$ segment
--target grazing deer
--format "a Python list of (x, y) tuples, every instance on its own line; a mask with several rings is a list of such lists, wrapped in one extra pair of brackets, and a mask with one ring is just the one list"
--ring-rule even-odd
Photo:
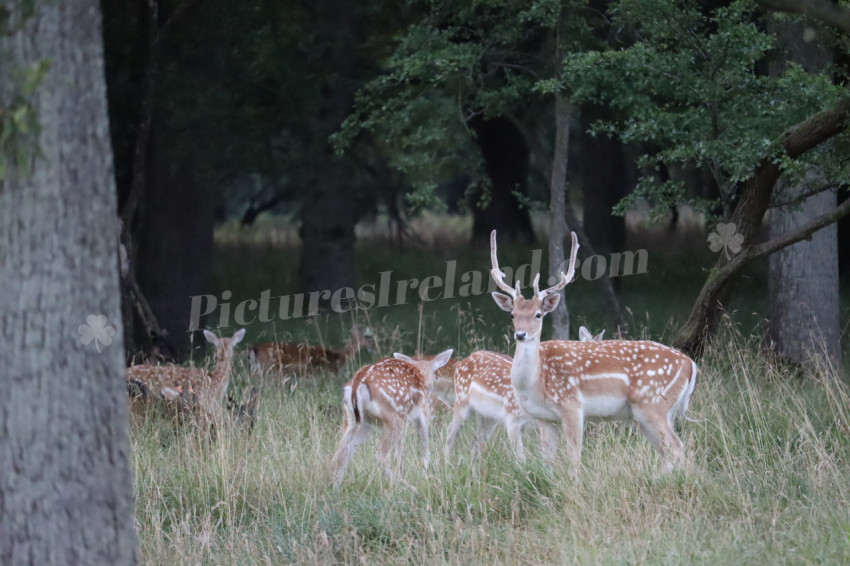
[(335, 488), (340, 485), (351, 457), (366, 438), (372, 426), (381, 426), (384, 430), (379, 453), (379, 462), (384, 473), (392, 480), (393, 476), (390, 464), (390, 452), (395, 447), (397, 460), (401, 461), (402, 439), (406, 423), (413, 420), (419, 431), (425, 470), (429, 464), (428, 423), (430, 419), (430, 399), (435, 377), (435, 371), (446, 364), (454, 351), (449, 349), (429, 360), (416, 360), (396, 352), (393, 357), (360, 368), (343, 387), (343, 399), (345, 419), (345, 431), (331, 464)]
[(362, 347), (373, 353), (374, 345), (370, 332), (354, 324), (348, 341), (340, 352), (315, 345), (285, 342), (270, 342), (254, 345), (249, 351), (250, 364), (253, 372), (260, 377), (272, 373), (301, 376), (317, 373), (324, 370), (337, 373)]
[(137, 365), (127, 368), (127, 380), (133, 405), (138, 406), (141, 402), (158, 399), (176, 404), (180, 410), (188, 409), (196, 412), (202, 429), (207, 427), (220, 416), (222, 402), (226, 395), (232, 370), (232, 359), (235, 347), (244, 337), (246, 329), (240, 329), (231, 338), (219, 337), (210, 331), (204, 330), (205, 339), (215, 346), (215, 367), (210, 371), (203, 368), (187, 368), (170, 364), (162, 365)]
[[(487, 351), (478, 351), (456, 364), (454, 386), (456, 399), (453, 408), (453, 418), (448, 429), (445, 450), (446, 460), (451, 455), (458, 432), (471, 413), (478, 414), (478, 428), (472, 454), (473, 459), (477, 458), (483, 451), (496, 425), (500, 422), (504, 424), (515, 455), (519, 461), (525, 462), (521, 430), (532, 420), (517, 404), (511, 381), (512, 358), (503, 354)], [(552, 460), (557, 444), (557, 431), (540, 422), (541, 441), (545, 459)], [(579, 330), (580, 341), (600, 341), (604, 332), (594, 336), (583, 326)]]
[[(454, 401), (453, 397), (454, 393), (454, 373), (456, 365), (459, 362), (455, 359), (450, 359), (446, 365), (436, 370), (435, 375), (436, 379), (432, 393), (433, 395), (432, 400), (437, 402), (432, 406), (438, 410), (441, 408), (451, 410)], [(414, 360), (419, 361), (425, 360), (429, 361), (434, 359), (434, 355), (418, 355), (413, 357)]]
[(511, 371), (511, 380), (518, 404), (531, 417), (550, 422), (561, 421), (567, 444), (568, 459), (576, 468), (580, 462), (584, 422), (589, 417), (622, 420), (634, 418), (647, 438), (665, 462), (665, 470), (670, 470), (683, 455), (683, 445), (673, 428), (673, 418), (678, 414), (685, 415), (696, 383), (697, 366), (691, 359), (679, 351), (652, 341), (628, 341), (618, 340), (583, 342), (561, 340), (541, 342), (543, 316), (556, 308), (560, 299), (560, 291), (573, 279), (578, 245), (576, 235), (572, 233), (572, 250), (567, 274), (561, 273), (559, 283), (542, 291), (538, 290), (539, 272), (533, 282), (534, 295), (529, 299), (523, 298), (517, 280), (515, 289), (506, 284), (497, 260), (496, 230), (491, 233), (491, 275), (503, 293), (493, 291), (492, 295), (498, 306), (512, 315), (516, 348)]

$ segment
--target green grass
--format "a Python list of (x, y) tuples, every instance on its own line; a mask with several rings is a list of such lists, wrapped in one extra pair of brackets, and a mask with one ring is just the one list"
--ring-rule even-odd
[(225, 427), (214, 443), (198, 439), (189, 425), (175, 431), (167, 422), (153, 421), (132, 430), (138, 526), (144, 564), (388, 563), (513, 564), (568, 563), (611, 564), (632, 563), (712, 564), (719, 563), (847, 563), (850, 553), (850, 392), (830, 368), (812, 368), (803, 376), (760, 355), (754, 343), (730, 334), (719, 341), (703, 362), (691, 413), (700, 423), (684, 423), (680, 430), (687, 447), (687, 465), (670, 475), (660, 475), (658, 458), (641, 435), (605, 423), (588, 426), (580, 474), (573, 480), (562, 458), (551, 471), (540, 465), (533, 434), (527, 433), (530, 459), (525, 467), (514, 462), (505, 435), (499, 431), (480, 464), (470, 465), (467, 456), (472, 434), (469, 424), (460, 438), (456, 459), (447, 463), (439, 456), (449, 415), (438, 414), (432, 426), (433, 467), (425, 474), (413, 430), (406, 437), (404, 475), (409, 485), (390, 485), (376, 468), (374, 442), (367, 443), (355, 457), (340, 491), (331, 490), (327, 465), (340, 436), (342, 416), (339, 388), (344, 376), (265, 390), (253, 433), (237, 425)]
[[(138, 530), (143, 564), (682, 564), (837, 564), (850, 562), (850, 390), (845, 373), (828, 367), (788, 368), (765, 354), (752, 323), (759, 318), (758, 283), (746, 281), (737, 314), (733, 313), (702, 361), (689, 415), (702, 421), (679, 426), (686, 449), (686, 465), (669, 475), (660, 475), (658, 458), (641, 434), (606, 423), (588, 425), (580, 472), (572, 478), (562, 448), (552, 471), (541, 465), (533, 432), (524, 434), (529, 460), (525, 466), (515, 463), (503, 430), (499, 428), (480, 464), (469, 463), (473, 422), (464, 427), (452, 462), (443, 461), (442, 448), (450, 415), (438, 412), (431, 427), (432, 467), (424, 473), (414, 430), (405, 436), (404, 484), (390, 485), (375, 465), (376, 435), (354, 456), (340, 491), (332, 490), (328, 464), (342, 433), (341, 386), (365, 355), (334, 376), (268, 387), (262, 391), (256, 424), (252, 432), (237, 424), (223, 427), (213, 442), (198, 438), (190, 424), (177, 427), (160, 418), (132, 427)], [(463, 355), (485, 346), (508, 352), (506, 336), (510, 320), (486, 295), (465, 301), (437, 301), (393, 307), (357, 313), (376, 329), (382, 353), (414, 350), (418, 342), (431, 353), (453, 346)], [(699, 288), (700, 277), (674, 259), (650, 256), (650, 274), (623, 279), (621, 292), (636, 333), (668, 338)], [(215, 267), (222, 288), (232, 289), (235, 298), (256, 296), (264, 288), (290, 293), (294, 268), (292, 251), (223, 248)], [(380, 245), (358, 250), (358, 264), (366, 281), (391, 266), (400, 278), (440, 273), (447, 257), (470, 269), (487, 268), (487, 252), (419, 251), (404, 254)], [(280, 322), (272, 328), (252, 325), (247, 342), (273, 335), (340, 344), (351, 321), (350, 314)], [(580, 282), (567, 289), (574, 320), (597, 331), (608, 327), (597, 289)], [(233, 387), (237, 395), (251, 385), (244, 365), (239, 365)], [(505, 249), (505, 255), (524, 263), (523, 250)]]

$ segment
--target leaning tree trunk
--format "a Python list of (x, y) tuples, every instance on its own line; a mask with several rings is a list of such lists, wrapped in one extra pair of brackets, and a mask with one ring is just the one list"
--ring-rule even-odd
[(0, 563), (9, 565), (128, 564), (136, 563), (132, 481), (129, 460), (128, 419), (123, 366), (117, 250), (118, 227), (106, 104), (99, 4), (93, 0), (67, 0), (63, 2), (37, 2), (34, 17), (5, 43), (3, 67), (30, 65), (39, 60), (49, 60), (50, 68), (32, 101), (41, 122), (40, 151), (30, 178), (10, 177), (0, 184), (0, 278), (5, 289), (0, 295), (0, 357), (3, 361), (0, 431)]
[[(769, 315), (768, 331), (772, 346), (782, 357), (798, 363), (805, 363), (812, 356), (824, 356), (836, 363), (840, 358), (839, 335), (840, 331), (839, 310), (837, 229), (834, 224), (813, 234), (809, 239), (785, 248), (770, 256), (768, 281)], [(771, 235), (776, 236), (792, 231), (809, 221), (835, 208), (837, 203), (835, 192), (828, 191), (805, 198), (798, 206), (784, 206), (773, 209), (769, 214)], [(832, 58), (815, 42), (805, 42), (803, 25), (790, 23), (775, 23), (779, 35), (787, 49), (791, 60), (801, 65), (809, 72), (820, 73)], [(781, 202), (795, 200), (808, 189), (805, 184), (787, 185), (782, 183), (776, 192)], [(771, 73), (780, 74), (786, 64), (784, 58), (771, 65)], [(817, 174), (811, 173), (808, 177), (812, 184), (823, 183)]]
[[(838, 220), (850, 212), (850, 200), (792, 231), (762, 244), (756, 242), (761, 223), (770, 201), (775, 186), (782, 172), (779, 159), (774, 156), (763, 158), (750, 177), (739, 186), (740, 195), (730, 219), (743, 239), (743, 250), (731, 259), (721, 252), (714, 267), (709, 274), (686, 322), (677, 335), (674, 346), (697, 358), (702, 354), (707, 341), (714, 333), (740, 273), (752, 261), (799, 241), (820, 229)], [(843, 131), (850, 125), (850, 100), (842, 99), (832, 108), (813, 115), (789, 128), (775, 141), (788, 158), (794, 159)]]
[(475, 118), (470, 122), (470, 126), (475, 133), (490, 183), (489, 199), (479, 204), (482, 196), (481, 190), (472, 194), (470, 203), (473, 217), (472, 244), (488, 243), (490, 231), (497, 230), (502, 241), (533, 242), (535, 238), (528, 209), (523, 207), (516, 195), (527, 193), (530, 151), (520, 131), (509, 118), (500, 116), (491, 119)]

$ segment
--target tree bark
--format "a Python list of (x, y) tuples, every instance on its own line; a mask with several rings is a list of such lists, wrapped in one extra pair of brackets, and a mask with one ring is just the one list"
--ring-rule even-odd
[[(206, 183), (197, 178), (193, 168), (184, 164), (175, 164), (168, 150), (166, 137), (155, 129), (152, 133), (149, 151), (150, 169), (147, 186), (141, 194), (141, 216), (136, 241), (138, 246), (135, 267), (139, 285), (159, 326), (167, 335), (169, 345), (175, 348), (179, 357), (183, 357), (188, 353), (190, 344), (189, 325), (191, 303), (188, 297), (209, 293), (210, 266), (213, 252), (214, 214), (215, 200)], [(138, 336), (138, 343), (150, 344), (151, 336)], [(144, 324), (139, 329), (147, 334), (151, 331)], [(187, 214), (191, 214), (191, 221), (187, 221)]]
[[(837, 364), (840, 360), (840, 334), (838, 281), (837, 240), (836, 224), (832, 224), (820, 230), (807, 239), (783, 249), (770, 256), (768, 281), (769, 313), (768, 333), (773, 347), (782, 357), (803, 364), (813, 356), (825, 356)], [(784, 208), (771, 210), (770, 227), (771, 235), (780, 235), (796, 229), (809, 220), (836, 208), (836, 195), (832, 190), (807, 198), (798, 210)]]
[(608, 118), (604, 109), (595, 105), (587, 105), (581, 108), (581, 182), (584, 199), (583, 227), (588, 237), (594, 244), (597, 250), (607, 252), (623, 250), (625, 245), (625, 217), (612, 215), (612, 208), (626, 196), (629, 183), (627, 165), (621, 142), (606, 136), (593, 137), (587, 132), (597, 120)]
[(303, 292), (333, 290), (343, 287), (353, 287), (355, 283), (354, 255), (355, 227), (359, 217), (359, 202), (355, 191), (351, 185), (352, 174), (345, 158), (335, 155), (328, 141), (329, 136), (337, 131), (349, 111), (354, 92), (357, 48), (355, 12), (351, 3), (346, 0), (322, 0), (314, 5), (313, 15), (315, 19), (316, 41), (326, 52), (323, 58), (326, 64), (318, 80), (327, 81), (322, 87), (312, 154), (324, 157), (314, 180), (307, 189), (308, 193), (300, 213), (302, 246), (299, 260), (298, 281)]
[[(825, 357), (837, 364), (840, 360), (840, 343), (837, 231), (834, 224), (818, 231), (805, 241), (787, 247), (770, 256), (768, 282), (769, 315), (768, 330), (771, 345), (782, 357), (797, 363), (805, 363), (812, 357)], [(805, 198), (798, 206), (783, 206), (772, 209), (768, 217), (772, 236), (787, 233), (835, 208), (837, 203), (835, 191), (825, 191)], [(833, 59), (818, 43), (803, 41), (804, 30), (802, 24), (774, 22), (781, 43), (787, 51), (788, 60), (798, 63), (809, 73), (820, 73)], [(787, 201), (803, 195), (806, 190), (805, 184), (789, 185), (781, 182), (776, 192), (780, 201)], [(783, 52), (782, 58), (771, 64), (771, 74), (779, 75), (787, 64)], [(810, 181), (817, 184), (818, 176), (813, 170), (808, 176)]]
[[(570, 105), (563, 94), (555, 93), (555, 125), (556, 131), (550, 179), (550, 212), (549, 261), (550, 285), (555, 283), (554, 279), (558, 277), (558, 271), (565, 261), (564, 243), (569, 229), (566, 222), (566, 178), (568, 162), (570, 123)], [(553, 329), (552, 340), (569, 340), (570, 320), (569, 311), (562, 291), (562, 298), (551, 315)]]
[(124, 382), (117, 247), (118, 225), (106, 104), (99, 4), (93, 0), (37, 3), (34, 17), (14, 36), (4, 42), (17, 67), (48, 59), (51, 68), (32, 100), (41, 122), (40, 145), (43, 156), (36, 160), (31, 178), (9, 178), (0, 185), (0, 279), (5, 287), (0, 297), (0, 357), (3, 361), (0, 430), (0, 563), (9, 565), (128, 564), (136, 563), (132, 479), (129, 458), (127, 397)]
[(506, 117), (496, 117), (491, 119), (475, 118), (469, 124), (474, 132), (484, 160), (485, 168), (491, 184), (489, 202), (484, 206), (477, 206), (481, 197), (481, 192), (471, 195), (471, 207), (473, 219), (472, 244), (488, 243), (490, 231), (496, 229), (503, 241), (533, 242), (535, 238), (528, 210), (522, 206), (516, 196), (517, 192), (523, 195), (527, 193), (530, 151), (522, 136), (512, 121)]
[[(673, 345), (691, 355), (699, 358), (704, 348), (706, 341), (714, 332), (741, 270), (754, 259), (775, 251), (802, 239), (815, 231), (845, 215), (850, 208), (843, 204), (791, 234), (787, 234), (760, 245), (756, 245), (758, 232), (776, 183), (781, 173), (778, 159), (772, 155), (764, 158), (756, 168), (753, 175), (743, 183), (737, 205), (733, 211), (731, 220), (744, 239), (742, 252), (729, 259), (724, 253), (720, 254), (699, 295), (685, 324), (679, 332)], [(850, 100), (844, 99), (837, 103), (832, 109), (820, 112), (786, 130), (776, 143), (787, 157), (794, 159), (846, 129), (850, 120)]]

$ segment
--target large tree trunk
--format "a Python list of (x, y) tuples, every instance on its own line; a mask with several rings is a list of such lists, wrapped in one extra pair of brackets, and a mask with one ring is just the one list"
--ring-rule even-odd
[[(564, 247), (569, 227), (566, 222), (566, 181), (569, 147), (570, 121), (570, 105), (563, 94), (557, 93), (555, 97), (555, 124), (556, 132), (550, 180), (550, 212), (549, 261), (550, 285), (556, 282), (559, 270), (565, 261)], [(569, 340), (570, 318), (562, 290), (562, 298), (557, 307), (551, 314), (553, 329), (552, 340)], [(549, 286), (544, 283), (541, 287)]]
[[(837, 242), (836, 225), (833, 224), (815, 233), (808, 239), (783, 249), (770, 256), (768, 281), (769, 297), (769, 334), (774, 349), (785, 358), (800, 363), (807, 361), (812, 355), (825, 356), (837, 363), (840, 358), (839, 332), (840, 328), (839, 313)], [(777, 236), (799, 228), (802, 224), (835, 208), (836, 194), (829, 191), (807, 198), (799, 209), (791, 210), (785, 208), (775, 209), (770, 212), (770, 233)]]
[(0, 563), (9, 565), (130, 564), (136, 563), (132, 481), (129, 459), (127, 395), (124, 384), (117, 254), (118, 225), (106, 105), (99, 5), (95, 0), (67, 0), (63, 2), (38, 2), (34, 17), (5, 44), (16, 60), (4, 60), (4, 67), (29, 65), (38, 60), (50, 60), (50, 71), (32, 99), (41, 123), (40, 146), (43, 156), (37, 159), (31, 179), (8, 178), (0, 187), (0, 277), (5, 289), (0, 295), (0, 357), (3, 361), (0, 429)]
[(355, 282), (354, 258), (355, 226), (359, 216), (358, 198), (352, 184), (352, 174), (344, 158), (335, 155), (328, 141), (329, 136), (337, 131), (349, 111), (356, 85), (352, 75), (356, 67), (357, 42), (354, 6), (346, 0), (323, 0), (313, 5), (317, 43), (328, 46), (323, 58), (326, 64), (318, 80), (323, 80), (315, 136), (311, 144), (313, 153), (320, 161), (315, 179), (306, 189), (308, 193), (300, 213), (302, 246), (299, 262), (298, 280), (302, 291), (322, 291), (354, 286)]
[(346, 185), (345, 167), (331, 156), (325, 170), (319, 173), (309, 190), (308, 197), (301, 210), (302, 225), (300, 231), (302, 245), (299, 263), (299, 283), (301, 290), (306, 292), (327, 290), (332, 291), (339, 288), (355, 286), (354, 252), (355, 234), (354, 230), (357, 220), (357, 202), (353, 192)]
[[(813, 234), (811, 238), (778, 251), (769, 257), (769, 333), (772, 345), (782, 357), (802, 364), (812, 356), (825, 356), (835, 362), (840, 360), (839, 335), (840, 331), (839, 310), (837, 228), (834, 224)], [(771, 235), (776, 236), (792, 231), (809, 221), (834, 209), (837, 203), (835, 192), (827, 191), (807, 198), (797, 207), (777, 207), (769, 214)], [(832, 58), (815, 42), (803, 41), (804, 28), (801, 24), (777, 23), (778, 34), (787, 50), (791, 60), (802, 65), (809, 72), (819, 73)], [(790, 186), (786, 185), (776, 191), (780, 201), (791, 200), (808, 190), (804, 185)], [(784, 58), (771, 66), (771, 72), (778, 74), (782, 72), (786, 64)], [(809, 179), (814, 183), (821, 181), (813, 173)]]
[[(160, 327), (167, 332), (169, 342), (181, 357), (188, 353), (189, 341), (190, 297), (209, 292), (209, 279), (213, 248), (213, 223), (214, 200), (207, 185), (196, 178), (185, 166), (173, 162), (163, 137), (154, 132), (150, 147), (150, 167), (147, 186), (141, 196), (139, 232), (135, 235), (137, 250), (135, 269), (139, 284)], [(139, 337), (139, 343), (147, 343), (150, 337)], [(147, 328), (141, 326), (140, 331), (149, 332)]]
[(533, 242), (535, 238), (528, 210), (522, 206), (515, 193), (526, 194), (528, 181), (530, 151), (521, 133), (508, 117), (497, 117), (491, 119), (475, 118), (469, 124), (476, 135), (490, 183), (489, 198), (483, 207), (479, 205), (482, 195), (480, 191), (471, 195), (471, 207), (473, 219), (472, 244), (487, 243), (491, 230), (496, 229), (503, 241)]
[[(844, 218), (837, 223), (837, 230), (839, 271), (840, 277), (845, 278), (850, 277), (850, 219)], [(837, 197), (838, 203), (843, 203), (850, 198), (850, 188), (846, 187), (838, 191)]]

